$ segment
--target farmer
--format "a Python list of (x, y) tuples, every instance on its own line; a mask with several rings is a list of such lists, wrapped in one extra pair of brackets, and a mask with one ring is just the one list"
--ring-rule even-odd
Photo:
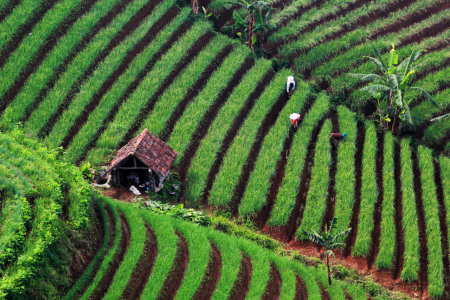
[(289, 117), (292, 122), (292, 127), (293, 125), (296, 129), (298, 125), (297, 122), (301, 120), (301, 115), (297, 113), (294, 113), (289, 116)]
[(333, 146), (337, 146), (338, 142), (341, 140), (345, 139), (347, 137), (347, 133), (343, 132), (345, 133), (330, 133), (330, 142), (331, 142), (335, 145)]
[(289, 97), (291, 97), (292, 94), (295, 88), (295, 80), (293, 76), (289, 76), (287, 79), (287, 85), (286, 89)]

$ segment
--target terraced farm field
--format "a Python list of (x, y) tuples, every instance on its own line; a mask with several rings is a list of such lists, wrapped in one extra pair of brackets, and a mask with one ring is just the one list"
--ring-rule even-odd
[[(270, 57), (287, 61), (291, 69), (272, 70), (272, 61), (256, 58), (245, 46), (213, 31), (213, 25), (201, 18), (193, 18), (189, 8), (177, 6), (174, 0), (18, 1), (10, 0), (0, 4), (0, 75), (0, 129), (5, 132), (13, 130), (19, 124), (24, 134), (52, 148), (63, 146), (66, 161), (79, 165), (85, 161), (97, 166), (107, 164), (117, 150), (146, 127), (179, 153), (174, 168), (182, 183), (179, 201), (190, 207), (218, 209), (252, 222), (264, 232), (292, 245), (301, 244), (301, 229), (321, 231), (336, 216), (340, 230), (352, 228), (340, 255), (345, 258), (363, 258), (368, 268), (386, 269), (394, 280), (408, 281), (426, 296), (443, 299), (450, 294), (449, 191), (449, 122), (431, 123), (430, 119), (448, 113), (449, 1), (313, 1), (273, 2), (275, 29), (269, 32), (263, 45)], [(201, 229), (191, 237), (187, 225), (170, 220), (160, 221), (173, 231), (157, 232), (159, 217), (145, 214), (109, 200), (97, 201), (108, 233), (93, 263), (67, 297), (72, 298), (174, 298), (202, 298), (204, 284), (210, 298), (234, 297), (232, 291), (253, 300), (267, 293), (291, 299), (307, 290), (309, 295), (319, 295), (326, 280), (318, 273), (310, 280), (303, 269), (267, 254), (255, 255), (252, 246), (240, 241), (224, 242), (226, 238)], [(355, 100), (364, 99), (357, 82), (344, 74), (370, 72), (372, 67), (361, 58), (372, 53), (368, 38), (386, 55), (392, 42), (402, 58), (417, 48), (429, 49), (417, 62), (429, 61), (415, 77), (416, 84), (429, 90), (441, 106), (434, 109), (419, 97), (413, 99), (413, 114), (422, 119), (409, 137), (397, 138), (340, 104), (351, 104), (352, 109), (364, 111)], [(224, 272), (215, 286), (201, 280), (213, 261), (222, 254), (235, 264), (221, 267)], [(68, 220), (75, 227), (84, 227), (87, 216), (83, 214), (83, 202), (75, 201), (67, 207)], [(157, 261), (160, 256), (143, 258), (154, 266), (149, 270), (135, 269), (145, 248), (154, 253), (162, 251), (167, 261)], [(297, 76), (297, 87), (291, 99), (285, 92), (286, 77), (293, 74)], [(330, 132), (347, 132), (348, 138), (338, 144), (329, 143)], [(292, 127), (288, 115), (298, 111), (303, 117), (298, 127)], [(344, 299), (342, 287), (338, 286), (328, 295), (333, 299)], [(218, 23), (226, 24), (230, 9), (222, 11)], [(173, 247), (166, 249), (158, 240), (158, 234)], [(189, 244), (194, 237), (204, 241), (203, 246)], [(9, 193), (1, 193), (5, 206)], [(139, 289), (131, 288), (135, 281)], [(237, 242), (235, 247), (224, 245)]]

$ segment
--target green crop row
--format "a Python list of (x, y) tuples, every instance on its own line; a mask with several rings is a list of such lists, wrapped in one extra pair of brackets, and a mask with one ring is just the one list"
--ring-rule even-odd
[(112, 50), (110, 54), (105, 59), (97, 68), (91, 77), (87, 79), (85, 83), (81, 87), (79, 93), (75, 96), (70, 105), (60, 118), (54, 125), (52, 130), (45, 140), (49, 145), (58, 146), (62, 141), (79, 116), (83, 113), (84, 109), (92, 99), (95, 94), (109, 77), (120, 65), (122, 61), (130, 50), (144, 37), (149, 27), (157, 21), (162, 14), (170, 7), (170, 2), (169, 5), (162, 5), (161, 9), (156, 11), (144, 20), (136, 30), (125, 39), (122, 43)]
[(450, 107), (450, 88), (436, 94), (433, 97), (436, 102), (441, 107), (437, 107), (429, 101), (423, 101), (419, 106), (415, 107), (412, 111), (412, 115), (422, 120), (428, 120), (433, 117), (433, 115), (437, 113), (443, 109), (441, 108), (446, 108)]
[(268, 189), (263, 187), (269, 187), (271, 179), (275, 172), (276, 165), (279, 160), (279, 155), (283, 148), (283, 143), (291, 130), (290, 125), (290, 120), (288, 117), (291, 113), (298, 112), (302, 113), (302, 109), (309, 91), (309, 86), (302, 81), (297, 83), (296, 92), (280, 113), (279, 117), (276, 122), (267, 135), (262, 146), (258, 159), (256, 162), (254, 170), (250, 176), (248, 185), (241, 202), (239, 210), (239, 215), (244, 216), (248, 216), (259, 211), (266, 202)]
[[(447, 227), (450, 228), (450, 160), (448, 157), (442, 156), (439, 159), (441, 174), (442, 183), (444, 195), (444, 200), (447, 214), (446, 217)], [(450, 240), (449, 242), (449, 247), (450, 245)]]
[(355, 174), (354, 158), (356, 149), (356, 122), (354, 113), (345, 107), (340, 105), (337, 109), (340, 131), (343, 133), (347, 133), (345, 140), (340, 142), (338, 149), (337, 168), (335, 188), (336, 190), (335, 216), (338, 220), (337, 225), (337, 233), (349, 228), (351, 216), (354, 205), (354, 196)]
[(329, 166), (331, 163), (330, 149), (331, 147), (329, 134), (332, 132), (331, 122), (330, 120), (326, 120), (321, 129), (316, 143), (314, 163), (311, 172), (310, 188), (307, 197), (302, 222), (296, 234), (297, 239), (302, 237), (302, 230), (313, 231), (321, 232), (322, 218), (326, 211), (328, 190), (329, 174)]
[(197, 39), (210, 28), (204, 23), (197, 23), (173, 45), (169, 51), (155, 64), (151, 73), (146, 75), (140, 84), (121, 107), (112, 122), (108, 124), (106, 129), (98, 141), (96, 147), (89, 152), (86, 160), (96, 165), (102, 163), (105, 157), (114, 151), (120, 141), (126, 133), (147, 101), (150, 99), (163, 81), (170, 73), (178, 61), (182, 58), (184, 54)]
[(362, 175), (361, 200), (358, 227), (351, 230), (357, 230), (357, 237), (352, 254), (355, 256), (365, 256), (368, 252), (371, 242), (371, 233), (374, 226), (373, 221), (373, 216), (374, 206), (378, 195), (378, 191), (376, 181), (375, 167), (377, 144), (377, 139), (375, 127), (372, 123), (366, 122), (366, 132), (364, 144), (364, 148), (362, 166)]
[(285, 71), (278, 74), (266, 89), (244, 122), (232, 144), (225, 156), (219, 172), (216, 177), (210, 193), (209, 203), (216, 206), (220, 206), (228, 204), (234, 189), (239, 179), (243, 167), (245, 163), (259, 127), (266, 114), (271, 110), (267, 109), (272, 106), (280, 95), (280, 92), (284, 92), (284, 84), (289, 72)]
[[(209, 79), (208, 83), (195, 99), (186, 107), (185, 111), (174, 128), (169, 140), (168, 143), (172, 147), (179, 153), (184, 154), (185, 150), (188, 145), (190, 140), (194, 138), (193, 135), (198, 124), (199, 124), (209, 107), (214, 101), (218, 101), (218, 97), (221, 92), (226, 86), (233, 76), (244, 62), (245, 58), (249, 55), (247, 51), (242, 51), (242, 47), (237, 47), (227, 58), (223, 63)], [(151, 117), (144, 122), (144, 127), (150, 124)], [(183, 155), (179, 155), (175, 163), (177, 163)]]
[(300, 175), (304, 166), (306, 151), (311, 134), (314, 127), (322, 118), (329, 109), (328, 97), (324, 93), (320, 93), (309, 113), (304, 116), (297, 133), (294, 137), (288, 161), (286, 165), (284, 178), (280, 187), (278, 195), (273, 208), (269, 222), (270, 226), (285, 225), (288, 219), (291, 214), (296, 202), (296, 196), (298, 192), (300, 184)]
[(24, 0), (21, 4), (16, 7), (6, 19), (1, 22), (0, 27), (0, 49), (4, 49), (5, 45), (10, 41), (14, 34), (22, 24), (26, 22), (30, 17), (34, 11), (39, 9), (40, 6), (42, 6), (44, 1), (28, 0)]
[(268, 62), (262, 60), (258, 60), (253, 68), (244, 76), (239, 85), (235, 88), (211, 125), (207, 134), (201, 142), (198, 149), (197, 153), (193, 159), (187, 176), (188, 178), (185, 198), (191, 203), (197, 203), (204, 188), (205, 182), (215, 158), (213, 154), (219, 151), (226, 133), (244, 105), (246, 100), (249, 96), (270, 66)]
[(384, 192), (383, 197), (381, 221), (381, 233), (379, 251), (376, 261), (376, 265), (378, 269), (391, 269), (394, 257), (395, 243), (395, 235), (396, 229), (394, 223), (394, 198), (395, 194), (394, 177), (394, 139), (392, 135), (388, 133), (385, 134), (384, 149), (383, 183)]
[(414, 186), (411, 156), (411, 151), (409, 141), (404, 138), (401, 143), (401, 173), (403, 208), (403, 224), (405, 240), (404, 265), (401, 275), (401, 279), (405, 281), (412, 281), (418, 279), (419, 257), (419, 245), (418, 222), (414, 190)]
[(134, 59), (127, 70), (114, 84), (102, 99), (98, 106), (90, 115), (86, 123), (74, 138), (67, 150), (67, 156), (69, 160), (76, 161), (83, 152), (86, 151), (86, 147), (91, 139), (92, 139), (100, 128), (106, 122), (113, 121), (106, 119), (112, 108), (123, 95), (128, 86), (136, 79), (136, 77), (159, 49), (158, 45), (162, 45), (167, 38), (186, 17), (186, 11), (173, 22), (166, 27), (145, 50)]
[(76, 81), (86, 70), (92, 62), (107, 46), (122, 28), (131, 18), (147, 1), (141, 0), (135, 0), (126, 7), (122, 13), (111, 22), (109, 26), (101, 30), (83, 51), (79, 53), (59, 79), (43, 101), (34, 111), (24, 128), (25, 132), (30, 133), (35, 137), (46, 123), (50, 117), (57, 109), (69, 92)]
[(436, 298), (441, 296), (444, 288), (443, 277), (443, 266), (441, 242), (441, 236), (439, 216), (439, 209), (436, 192), (436, 188), (434, 180), (434, 170), (432, 161), (433, 159), (431, 150), (422, 146), (419, 146), (418, 152), (421, 175), (421, 179), (423, 195), (422, 199), (425, 213), (427, 243), (428, 247), (428, 283), (429, 281), (428, 291), (431, 298)]
[(38, 95), (38, 92), (42, 90), (67, 57), (74, 51), (76, 46), (81, 40), (85, 36), (91, 31), (94, 26), (108, 11), (118, 0), (105, 0), (97, 2), (89, 13), (80, 18), (61, 39), (35, 72), (29, 78), (21, 91), (3, 114), (0, 123), (3, 128), (7, 128), (21, 120), (26, 110), (32, 106)]
[(0, 75), (2, 79), (0, 83), (0, 95), (4, 96), (4, 94), (9, 87), (13, 84), (24, 67), (30, 60), (46, 39), (53, 31), (54, 28), (56, 27), (68, 17), (73, 8), (79, 6), (81, 0), (63, 0), (56, 3), (53, 9), (48, 12), (39, 23), (35, 25), (31, 35), (26, 36), (21, 45), (11, 55), (8, 59), (8, 61), (0, 71)]

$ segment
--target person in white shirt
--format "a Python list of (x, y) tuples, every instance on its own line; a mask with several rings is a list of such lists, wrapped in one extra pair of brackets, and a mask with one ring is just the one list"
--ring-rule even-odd
[(290, 98), (295, 88), (295, 80), (293, 76), (289, 76), (287, 79), (287, 85), (286, 89), (289, 96)]

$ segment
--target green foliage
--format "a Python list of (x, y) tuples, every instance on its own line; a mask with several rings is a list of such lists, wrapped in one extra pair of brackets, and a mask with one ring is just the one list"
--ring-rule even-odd
[(207, 226), (212, 223), (210, 218), (199, 211), (192, 209), (187, 209), (183, 208), (183, 204), (176, 205), (172, 205), (164, 204), (158, 202), (152, 201), (141, 201), (140, 206), (149, 210), (154, 213), (171, 216), (177, 218), (197, 224), (204, 226)]

